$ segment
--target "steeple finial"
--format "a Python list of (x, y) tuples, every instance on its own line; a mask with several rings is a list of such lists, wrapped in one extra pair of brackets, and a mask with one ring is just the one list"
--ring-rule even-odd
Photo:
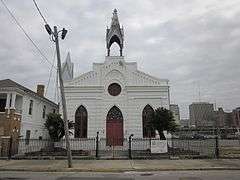
[(122, 52), (123, 46), (124, 35), (123, 28), (120, 28), (120, 24), (118, 19), (117, 10), (118, 9), (114, 9), (113, 11), (113, 15), (110, 30), (108, 27), (106, 33), (106, 38), (107, 48), (108, 52), (107, 55), (110, 56), (110, 49), (111, 45), (115, 42), (119, 45), (120, 49), (120, 56), (122, 56)]

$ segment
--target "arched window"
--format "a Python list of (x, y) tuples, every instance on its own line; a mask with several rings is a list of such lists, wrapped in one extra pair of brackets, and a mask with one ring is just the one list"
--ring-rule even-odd
[(142, 120), (143, 134), (143, 138), (151, 138), (155, 137), (155, 132), (150, 122), (151, 122), (151, 121), (153, 117), (154, 112), (153, 108), (149, 105), (146, 105), (144, 109), (143, 108), (142, 116)]
[(107, 121), (115, 120), (116, 122), (116, 120), (119, 121), (123, 121), (123, 117), (121, 112), (119, 108), (115, 106), (113, 106), (109, 111), (107, 115)]
[(87, 125), (88, 121), (87, 123), (88, 116), (87, 111), (85, 107), (81, 105), (76, 111), (75, 116), (75, 132), (74, 134), (75, 138), (87, 138)]

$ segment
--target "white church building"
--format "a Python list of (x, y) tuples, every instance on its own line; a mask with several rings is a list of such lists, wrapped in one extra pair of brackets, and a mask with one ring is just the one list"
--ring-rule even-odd
[[(159, 107), (164, 107), (168, 109), (170, 100), (169, 94), (169, 80), (157, 78), (138, 70), (137, 62), (130, 62), (125, 59), (123, 55), (124, 39), (124, 31), (120, 26), (116, 9), (114, 10), (110, 28), (107, 28), (106, 35), (106, 40), (107, 54), (103, 62), (93, 63), (92, 71), (87, 72), (77, 77), (73, 78), (73, 64), (68, 53), (66, 62), (63, 64), (62, 71), (64, 82), (64, 87), (67, 105), (67, 114), (69, 120), (75, 122), (74, 137), (79, 138), (88, 138), (95, 137), (98, 131), (101, 138), (106, 138), (108, 143), (121, 146), (124, 138), (128, 138), (132, 133), (135, 138), (155, 137), (155, 134), (148, 124), (149, 120), (149, 116), (153, 110)], [(110, 50), (112, 43), (117, 43), (120, 48), (120, 56), (110, 56)]]

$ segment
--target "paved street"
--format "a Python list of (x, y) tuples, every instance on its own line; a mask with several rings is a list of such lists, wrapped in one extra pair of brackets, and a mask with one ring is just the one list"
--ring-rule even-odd
[(0, 180), (57, 180), (146, 180), (144, 179), (151, 180), (240, 180), (240, 171), (162, 171), (160, 172), (135, 172), (113, 173), (90, 173), (76, 172), (78, 173), (72, 172), (53, 172), (49, 173), (39, 172), (0, 172)]

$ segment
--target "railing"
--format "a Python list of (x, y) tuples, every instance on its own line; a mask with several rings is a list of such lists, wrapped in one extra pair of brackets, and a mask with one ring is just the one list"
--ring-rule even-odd
[[(229, 140), (216, 138), (204, 139), (179, 139), (175, 138), (167, 139), (167, 152), (160, 154), (155, 154), (151, 152), (152, 140), (158, 140), (160, 139), (142, 138), (131, 138), (133, 137), (119, 139), (115, 139), (110, 141), (105, 138), (99, 138), (97, 135), (96, 138), (78, 138), (70, 139), (70, 146), (73, 156), (81, 156), (95, 158), (128, 158), (132, 159), (137, 158), (149, 159), (178, 157), (179, 158), (218, 158), (225, 157), (223, 158), (231, 157), (240, 158), (240, 139)], [(24, 156), (35, 156), (39, 157), (44, 156), (67, 156), (66, 147), (66, 143), (65, 138), (58, 142), (54, 142), (48, 139), (9, 139), (1, 139), (0, 137), (1, 156), (13, 156), (17, 157)]]
[[(43, 155), (48, 156), (46, 155), (57, 156), (65, 156), (66, 154), (66, 141), (67, 140), (63, 139), (58, 142), (53, 142), (52, 140), (46, 139), (38, 140), (40, 139), (20, 139), (18, 143), (19, 143), (18, 148), (18, 155)], [(95, 138), (77, 138), (73, 139), (70, 139), (70, 147), (73, 153), (73, 155), (79, 156), (86, 155), (93, 155), (95, 150)]]

